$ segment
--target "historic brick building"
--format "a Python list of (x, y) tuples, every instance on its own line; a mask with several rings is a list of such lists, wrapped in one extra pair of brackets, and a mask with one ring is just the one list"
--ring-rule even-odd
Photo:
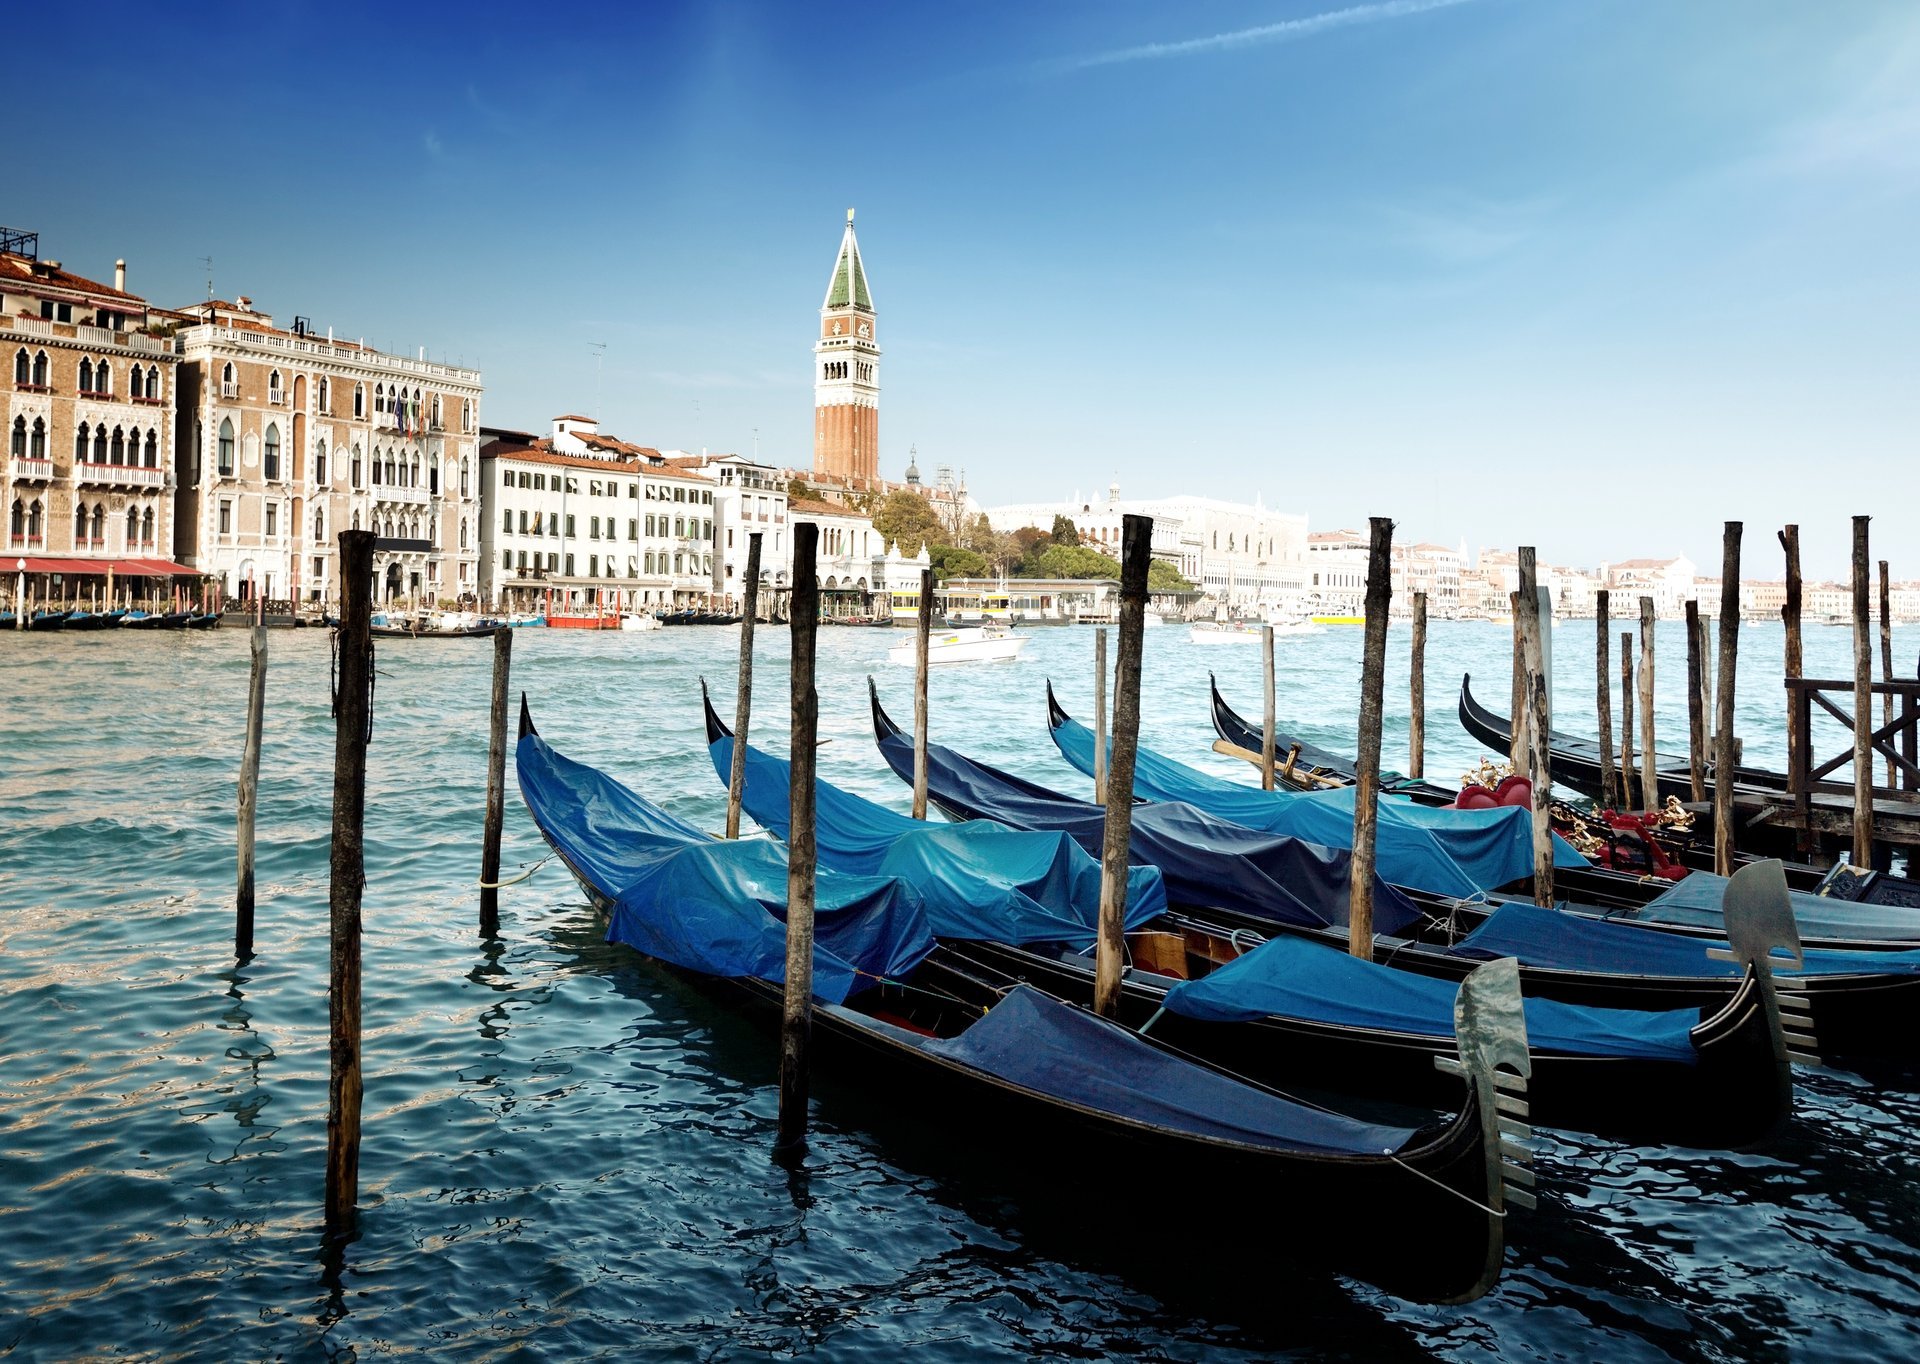
[(880, 351), (875, 338), (875, 312), (849, 208), (846, 227), (821, 312), (821, 332), (815, 346), (815, 424), (813, 470), (817, 477), (864, 489), (879, 484), (878, 416)]

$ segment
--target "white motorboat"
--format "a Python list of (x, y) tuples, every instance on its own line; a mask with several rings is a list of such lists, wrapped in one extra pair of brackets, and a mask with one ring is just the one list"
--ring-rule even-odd
[(663, 628), (659, 619), (651, 613), (622, 613), (619, 628), (624, 631), (651, 631)]
[(1222, 622), (1202, 621), (1191, 625), (1189, 632), (1190, 641), (1196, 644), (1216, 645), (1225, 644), (1258, 644), (1262, 638), (1260, 626), (1237, 622)]
[[(928, 642), (928, 662), (934, 664), (989, 661), (1009, 661), (1016, 658), (1026, 643), (1025, 638), (989, 625), (931, 631)], [(888, 662), (911, 667), (917, 664), (917, 641), (910, 638), (889, 647)]]

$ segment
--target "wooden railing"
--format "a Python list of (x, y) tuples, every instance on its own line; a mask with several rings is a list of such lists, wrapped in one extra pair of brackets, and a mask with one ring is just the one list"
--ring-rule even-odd
[[(1796, 721), (1790, 744), (1788, 775), (1790, 792), (1796, 796), (1823, 793), (1853, 795), (1854, 783), (1826, 780), (1829, 774), (1854, 762), (1854, 743), (1831, 758), (1815, 760), (1810, 723), (1816, 706), (1843, 725), (1851, 737), (1856, 731), (1851, 707), (1855, 689), (1852, 681), (1787, 677), (1785, 684)], [(1893, 719), (1869, 731), (1869, 744), (1874, 755), (1893, 767), (1895, 785), (1874, 787), (1875, 796), (1920, 801), (1920, 679), (1899, 679), (1871, 684), (1872, 696), (1894, 698)], [(1837, 704), (1829, 695), (1843, 696), (1846, 704)], [(1866, 723), (1872, 724), (1871, 710)]]

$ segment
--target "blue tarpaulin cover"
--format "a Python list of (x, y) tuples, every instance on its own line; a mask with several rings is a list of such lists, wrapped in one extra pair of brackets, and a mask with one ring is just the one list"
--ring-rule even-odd
[(1126, 1029), (1019, 985), (957, 1038), (926, 1042), (924, 1048), (1027, 1089), (1103, 1112), (1201, 1137), (1281, 1150), (1374, 1155), (1401, 1150), (1415, 1136), (1415, 1129), (1367, 1123), (1290, 1101), (1161, 1051)]
[[(1177, 904), (1230, 909), (1302, 926), (1345, 925), (1349, 906), (1350, 854), (1221, 820), (1183, 803), (1136, 804), (1131, 813), (1130, 860), (1160, 868), (1169, 898)], [(928, 790), (946, 808), (971, 819), (990, 819), (1015, 828), (1063, 831), (1097, 858), (1104, 838), (1105, 810), (1098, 804), (1077, 800), (965, 757), (942, 745), (928, 744)], [(1376, 877), (1373, 908), (1376, 931), (1391, 934), (1421, 919), (1420, 910), (1404, 895)], [(877, 740), (883, 757), (902, 780), (913, 780), (913, 742), (896, 729)]]
[[(611, 911), (608, 938), (675, 965), (717, 976), (784, 981), (787, 862), (782, 850), (762, 840), (718, 842), (654, 806), (598, 770), (565, 758), (534, 733), (520, 738), (515, 764), (524, 799), (541, 830)], [(912, 888), (895, 878), (847, 875), (822, 868), (816, 879), (814, 995), (837, 1003), (876, 977), (898, 977), (910, 971), (935, 945)]]
[[(1094, 940), (1100, 893), (1100, 864), (1068, 836), (1060, 832), (1018, 831), (984, 820), (952, 824), (921, 822), (816, 778), (816, 841), (820, 862), (843, 872), (899, 876), (915, 888), (936, 937), (1017, 943), (1058, 942), (1082, 947)], [(743, 806), (756, 821), (784, 839), (789, 831), (791, 764), (748, 744)], [(1147, 865), (1129, 869), (1125, 921), (1132, 929), (1167, 911), (1167, 899), (1160, 871)], [(730, 778), (733, 738), (726, 735), (709, 744), (713, 765), (723, 784)]]
[[(1789, 892), (1793, 915), (1802, 939), (1824, 938), (1920, 943), (1920, 911), (1908, 906), (1861, 904), (1805, 892)], [(1728, 879), (1708, 872), (1695, 870), (1641, 908), (1611, 912), (1608, 917), (1617, 921), (1667, 924), (1723, 930), (1724, 920), (1722, 905)]]
[[(1463, 810), (1421, 805), (1404, 796), (1379, 796), (1375, 860), (1381, 878), (1395, 885), (1464, 898), (1532, 875), (1531, 811), (1515, 807)], [(1350, 785), (1313, 792), (1268, 791), (1217, 777), (1140, 746), (1136, 749), (1135, 795), (1154, 802), (1184, 802), (1216, 817), (1265, 832), (1287, 835), (1332, 848), (1352, 848), (1355, 791)], [(1055, 743), (1068, 763), (1091, 776), (1095, 753), (1094, 735), (1071, 718), (1050, 727)], [(1558, 866), (1587, 867), (1587, 861), (1555, 835), (1555, 859)]]
[[(1744, 966), (1707, 957), (1708, 948), (1727, 944), (1628, 924), (1590, 919), (1532, 905), (1511, 903), (1500, 906), (1480, 927), (1460, 941), (1457, 950), (1513, 957), (1528, 965), (1593, 972), (1671, 977), (1725, 977), (1741, 975)], [(1848, 951), (1808, 948), (1805, 972), (1794, 971), (1785, 959), (1776, 959), (1775, 970), (1780, 975), (1920, 974), (1920, 951)]]
[[(1164, 1005), (1170, 1012), (1205, 1021), (1244, 1022), (1268, 1016), (1450, 1039), (1454, 1036), (1454, 1004), (1459, 985), (1360, 959), (1316, 943), (1286, 937), (1273, 939), (1199, 979), (1180, 983), (1168, 989)], [(1629, 1057), (1694, 1063), (1698, 1056), (1689, 1034), (1700, 1018), (1699, 1010), (1643, 1011), (1578, 1006), (1547, 1000), (1524, 1000), (1529, 1047), (1539, 1051), (1598, 1057)]]

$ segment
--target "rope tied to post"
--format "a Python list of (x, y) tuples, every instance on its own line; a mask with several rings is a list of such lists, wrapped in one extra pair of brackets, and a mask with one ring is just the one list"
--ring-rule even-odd
[(557, 854), (550, 853), (530, 865), (522, 862), (523, 871), (513, 877), (495, 882), (481, 880), (476, 883), (479, 889), (499, 889), (526, 881)]

